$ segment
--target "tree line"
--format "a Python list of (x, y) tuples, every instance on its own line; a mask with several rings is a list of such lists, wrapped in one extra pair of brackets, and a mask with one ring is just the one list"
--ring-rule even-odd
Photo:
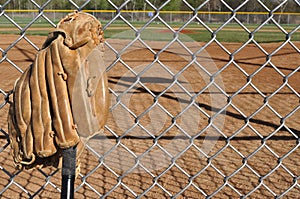
[[(289, 0), (285, 2), (285, 0), (260, 0), (264, 5), (271, 10), (279, 5), (284, 2), (278, 11), (279, 12), (300, 12), (300, 0)], [(203, 6), (200, 10), (211, 11), (227, 11), (231, 10), (228, 7), (235, 9), (245, 1), (243, 0), (227, 0), (225, 4), (218, 0), (211, 0)], [(202, 4), (206, 0), (185, 0), (190, 5), (188, 5), (181, 0), (172, 0), (164, 6), (163, 6), (161, 10), (168, 10), (173, 11), (180, 10), (185, 11), (185, 10), (189, 11), (192, 9), (190, 7), (196, 8)], [(86, 0), (80, 0), (76, 2), (78, 6), (85, 5), (82, 9), (112, 10), (115, 7), (106, 0), (91, 0), (86, 5)], [(37, 9), (38, 7), (28, 0), (11, 0), (4, 9)], [(129, 10), (154, 10), (151, 6), (143, 0), (132, 0), (124, 6), (124, 9)], [(74, 5), (67, 0), (52, 0), (44, 9), (77, 9)], [(255, 0), (251, 0), (238, 10), (241, 11), (254, 12), (265, 11), (267, 10), (259, 2)], [(163, 5), (167, 1), (163, 0), (150, 0), (151, 4), (157, 8)], [(113, 3), (118, 7), (122, 5), (126, 0), (114, 0)], [(44, 0), (35, 0), (35, 1), (39, 7), (43, 5), (48, 1)]]

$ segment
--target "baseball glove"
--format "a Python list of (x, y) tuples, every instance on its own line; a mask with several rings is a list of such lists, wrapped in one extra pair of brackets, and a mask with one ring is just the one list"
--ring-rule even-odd
[[(17, 168), (30, 168), (50, 165), (57, 166), (61, 155), (61, 149), (65, 149), (82, 143), (81, 138), (88, 138), (101, 130), (105, 124), (108, 112), (108, 94), (107, 79), (103, 62), (104, 44), (104, 38), (101, 23), (93, 16), (89, 14), (75, 11), (74, 13), (68, 15), (59, 22), (56, 29), (51, 32), (43, 45), (42, 49), (38, 52), (32, 65), (26, 69), (19, 79), (15, 82), (13, 100), (10, 106), (8, 120), (8, 130), (10, 137), (12, 151), (14, 162)], [(78, 157), (82, 150), (81, 148), (78, 152)]]

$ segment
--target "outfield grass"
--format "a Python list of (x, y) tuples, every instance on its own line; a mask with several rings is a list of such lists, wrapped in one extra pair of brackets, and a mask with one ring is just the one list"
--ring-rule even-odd
[[(217, 31), (222, 24), (206, 24), (210, 29), (215, 32), (216, 38), (221, 42), (245, 42), (249, 40), (249, 34), (242, 27), (237, 24), (229, 24), (222, 28), (221, 30)], [(164, 24), (153, 22), (141, 33), (141, 38), (148, 40), (172, 40), (175, 35)], [(207, 42), (211, 40), (214, 35), (200, 24), (194, 22), (186, 26), (184, 30), (178, 34), (180, 38), (189, 38), (190, 40)], [(266, 25), (254, 34), (254, 39), (258, 42), (270, 43), (273, 42), (281, 42), (286, 40), (286, 35), (274, 25)], [(109, 25), (105, 32), (105, 37), (108, 38), (114, 37), (115, 38), (127, 38), (133, 39), (137, 34), (121, 21), (115, 21), (114, 23)], [(32, 24), (26, 32), (27, 35), (37, 35), (46, 36), (53, 27), (48, 23), (41, 21), (37, 21), (36, 23)], [(0, 34), (20, 34), (20, 32), (14, 25), (7, 23), (1, 23), (0, 19)], [(298, 31), (291, 35), (291, 41), (300, 41), (300, 32)], [(291, 32), (297, 25), (281, 25), (287, 32)], [(146, 24), (143, 22), (133, 22), (132, 25), (138, 30)], [(183, 23), (169, 23), (170, 26), (176, 30), (183, 26)], [(252, 24), (250, 25), (245, 25), (250, 31), (254, 31), (260, 24)], [(18, 23), (19, 26), (24, 27), (29, 23)], [(103, 25), (105, 26), (107, 22), (103, 21)]]
[[(242, 29), (235, 26), (231, 26), (229, 27), (225, 27), (219, 31), (215, 33), (217, 39), (221, 42), (246, 42), (251, 38), (249, 33)], [(257, 42), (264, 43), (281, 42), (286, 41), (286, 34), (285, 34), (277, 29), (274, 29), (274, 27), (265, 27), (254, 34), (254, 38)], [(206, 29), (196, 29), (196, 27), (189, 27), (178, 33), (179, 38), (183, 38), (188, 40), (192, 40), (200, 42), (205, 42), (209, 41), (213, 38), (214, 34)], [(141, 38), (148, 40), (172, 40), (175, 35), (173, 32), (166, 28), (161, 29), (158, 27), (152, 27), (141, 32)], [(127, 38), (134, 38), (136, 34), (133, 30), (124, 30), (124, 28), (119, 28), (116, 27), (112, 28), (108, 28), (105, 32), (106, 38), (116, 37)], [(300, 32), (298, 31), (291, 35), (291, 41), (300, 41)], [(293, 29), (286, 28), (285, 31), (289, 32)], [(253, 31), (256, 27), (256, 25), (253, 29), (249, 29)], [(126, 32), (122, 34), (119, 32)]]

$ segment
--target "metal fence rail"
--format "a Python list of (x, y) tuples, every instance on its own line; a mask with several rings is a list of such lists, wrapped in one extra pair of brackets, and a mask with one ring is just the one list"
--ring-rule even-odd
[[(180, 3), (192, 12), (185, 21), (175, 24), (168, 23), (159, 12), (172, 1), (154, 1), (146, 0), (142, 3), (154, 12), (143, 23), (135, 23), (126, 12), (121, 12), (136, 1), (131, 0), (121, 1), (106, 0), (108, 4), (115, 12), (104, 24), (104, 33), (110, 34), (106, 41), (106, 60), (111, 100), (109, 117), (104, 133), (90, 140), (81, 160), (81, 170), (75, 184), (75, 198), (215, 198), (298, 197), (300, 193), (299, 175), (300, 139), (300, 88), (299, 81), (300, 75), (299, 24), (286, 26), (278, 22), (278, 15), (273, 15), (289, 3), (300, 8), (299, 0), (279, 0), (270, 5), (261, 0), (254, 2), (268, 13), (260, 24), (244, 25), (238, 13), (241, 9), (255, 1), (246, 0), (234, 6), (227, 0), (211, 1), (200, 1), (196, 6), (186, 0)], [(0, 198), (52, 198), (60, 193), (60, 170), (51, 167), (20, 171), (13, 168), (6, 120), (11, 92), (14, 82), (31, 62), (45, 36), (36, 36), (27, 34), (31, 31), (42, 31), (55, 27), (55, 22), (42, 10), (49, 9), (53, 1), (27, 1), (40, 11), (32, 14), (32, 18), (24, 24), (20, 18), (12, 18), (12, 12), (5, 11), (13, 1), (8, 0), (0, 5), (0, 21), (6, 21), (6, 25), (0, 24), (0, 31), (8, 34), (0, 34), (0, 132), (1, 136), (0, 165)], [(207, 11), (210, 5), (216, 2), (223, 5), (231, 14), (223, 19), (222, 23), (212, 24), (205, 22), (198, 11)], [(69, 2), (74, 9), (83, 10), (91, 1)], [(246, 35), (242, 42), (230, 42), (230, 39)], [(197, 34), (207, 34), (211, 37), (199, 41)], [(275, 34), (279, 35), (280, 40), (270, 41)], [(41, 20), (47, 27), (36, 26)], [(11, 36), (12, 32), (19, 32)], [(265, 36), (265, 40), (259, 38)]]

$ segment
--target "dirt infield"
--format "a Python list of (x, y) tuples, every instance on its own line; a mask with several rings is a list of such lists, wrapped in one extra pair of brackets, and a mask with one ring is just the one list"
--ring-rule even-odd
[[(219, 190), (213, 198), (234, 198), (251, 193), (250, 198), (268, 198), (281, 194), (291, 187), (294, 187), (284, 196), (288, 198), (297, 198), (300, 194), (299, 184), (297, 180), (300, 175), (299, 149), (300, 123), (299, 97), (300, 91), (300, 72), (296, 70), (300, 62), (300, 54), (289, 43), (277, 51), (281, 43), (260, 44), (261, 48), (252, 43), (236, 52), (243, 44), (238, 43), (223, 43), (229, 53), (237, 52), (231, 56), (215, 42), (207, 46), (195, 59), (186, 50), (180, 51), (180, 44), (169, 46), (164, 52), (160, 51), (167, 43), (146, 41), (153, 51), (137, 42), (118, 56), (122, 59), (108, 70), (109, 85), (114, 93), (111, 93), (111, 111), (104, 138), (91, 142), (91, 146), (98, 153), (105, 156), (100, 165), (98, 157), (91, 151), (86, 150), (82, 158), (81, 173), (84, 178), (76, 180), (77, 191), (76, 198), (99, 198), (99, 195), (109, 193), (108, 198), (133, 198), (149, 189), (143, 198), (167, 198), (185, 189), (177, 198), (203, 198)], [(10, 146), (0, 153), (0, 191), (8, 187), (3, 193), (1, 198), (27, 198), (35, 193), (39, 194), (33, 198), (48, 198), (59, 197), (60, 173), (51, 168), (43, 169), (44, 174), (36, 170), (18, 173), (12, 166), (12, 159), (9, 154)], [(7, 59), (0, 64), (0, 88), (5, 91), (11, 90), (20, 73), (12, 66), (10, 61), (23, 69), (29, 66), (37, 52), (28, 42), (22, 39), (4, 55)], [(18, 35), (0, 35), (0, 48), (4, 50), (9, 48), (10, 44), (18, 39)], [(7, 131), (6, 121), (8, 104), (0, 110), (0, 128)], [(107, 40), (117, 50), (124, 48), (128, 41)], [(27, 36), (37, 47), (41, 47), (45, 37), (39, 36)], [(186, 44), (193, 53), (199, 50), (206, 43)], [(107, 48), (107, 64), (117, 57)], [(116, 103), (116, 95), (123, 93), (121, 100), (124, 106)], [(158, 61), (153, 64), (153, 68), (140, 73), (158, 57)], [(0, 142), (2, 147), (7, 143), (3, 135)], [(215, 83), (206, 88), (212, 79), (212, 75)], [(300, 43), (294, 43), (295, 47), (300, 48)], [(269, 60), (265, 53), (272, 54)], [(49, 175), (50, 183), (44, 179)], [(118, 141), (115, 136), (123, 136)], [(42, 191), (38, 191), (41, 186), (45, 186)], [(0, 103), (4, 101), (1, 94)], [(23, 186), (29, 193), (21, 189)], [(172, 74), (178, 74), (175, 79)], [(113, 152), (107, 152), (114, 147)], [(140, 74), (137, 79), (135, 73)], [(130, 115), (126, 108), (130, 108)], [(154, 52), (159, 52), (157, 57)], [(11, 174), (17, 174), (12, 178)], [(191, 96), (195, 96), (191, 101)]]

